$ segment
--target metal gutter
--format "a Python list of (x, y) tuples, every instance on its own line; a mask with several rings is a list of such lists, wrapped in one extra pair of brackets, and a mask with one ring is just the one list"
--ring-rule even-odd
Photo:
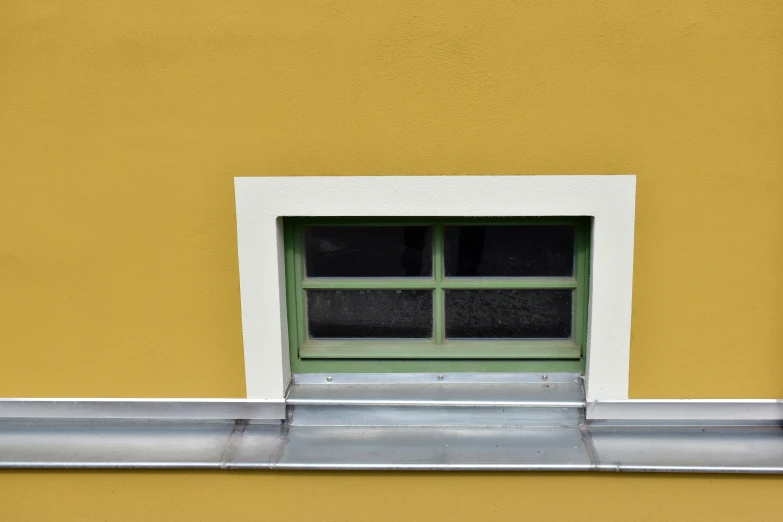
[[(527, 390), (531, 396), (509, 394), (515, 401), (498, 400), (505, 383), (439, 381), (466, 402), (442, 401), (424, 396), (421, 401), (382, 403), (383, 393), (403, 393), (402, 389), (388, 389), (389, 382), (344, 383), (335, 377), (320, 389), (296, 387), (320, 385), (295, 380), (289, 393), (295, 404), (289, 404), (283, 421), (283, 402), (223, 399), (204, 400), (124, 399), (0, 399), (0, 468), (120, 468), (366, 470), (601, 471), (726, 473), (783, 473), (783, 425), (777, 416), (779, 401), (637, 401), (583, 404), (583, 396), (571, 395), (566, 402), (556, 398), (563, 390), (551, 393), (549, 402), (539, 393), (560, 384), (573, 393), (573, 381), (554, 377), (542, 382), (540, 374), (537, 381), (511, 383), (521, 391)], [(335, 396), (347, 393), (343, 386), (353, 386), (355, 402)], [(495, 400), (481, 401), (491, 395), (487, 384), (497, 385)], [(589, 419), (590, 412), (609, 416), (601, 419)], [(429, 377), (419, 385), (432, 387)]]
[(228, 422), (113, 420), (47, 420), (4, 420), (0, 425), (0, 468), (152, 468), (378, 470), (470, 470), (633, 471), (721, 473), (783, 473), (783, 429), (779, 426), (694, 426), (671, 428), (609, 428), (580, 426), (310, 426), (291, 424), (251, 424), (244, 421)]

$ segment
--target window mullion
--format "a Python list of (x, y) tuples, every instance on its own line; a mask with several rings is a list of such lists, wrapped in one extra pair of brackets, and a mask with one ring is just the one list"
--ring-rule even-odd
[(404, 290), (407, 289), (433, 289), (435, 285), (434, 279), (417, 278), (356, 278), (315, 278), (313, 279), (304, 279), (301, 284), (303, 289), (358, 290), (383, 289), (393, 290), (398, 289)]
[(444, 250), (443, 246), (444, 238), (443, 227), (442, 223), (438, 223), (434, 226), (433, 235), (433, 269), (435, 284), (433, 299), (433, 318), (435, 341), (435, 345), (443, 345), (445, 334), (445, 327), (444, 296), (442, 287), (442, 283), (444, 276)]
[(446, 289), (575, 289), (578, 285), (578, 277), (570, 278), (546, 277), (534, 278), (473, 277), (469, 278), (449, 278), (444, 280), (440, 283), (440, 287)]

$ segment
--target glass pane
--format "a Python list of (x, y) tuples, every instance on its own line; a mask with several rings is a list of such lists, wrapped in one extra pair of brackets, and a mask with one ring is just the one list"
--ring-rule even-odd
[(318, 339), (335, 338), (432, 338), (433, 308), (431, 290), (307, 290), (306, 294), (309, 337)]
[(447, 290), (445, 294), (445, 321), (447, 338), (503, 338), (507, 339), (530, 338), (569, 338), (571, 334), (572, 306), (572, 290)]
[(573, 275), (574, 255), (574, 227), (570, 225), (523, 225), (517, 226), (494, 225), (490, 226), (447, 226), (444, 231), (445, 273), (447, 277), (469, 277), (473, 276), (496, 277), (526, 277), (569, 276)]
[(432, 275), (432, 228), (424, 226), (316, 226), (305, 229), (305, 254), (307, 277), (427, 277)]

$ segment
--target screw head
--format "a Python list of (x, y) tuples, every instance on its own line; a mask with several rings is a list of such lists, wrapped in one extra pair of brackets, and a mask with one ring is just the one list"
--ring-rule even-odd
[(547, 381), (548, 379), (548, 375), (545, 374), (541, 376), (542, 380), (543, 381)]
[(437, 378), (440, 382), (441, 381), (444, 379), (444, 376), (442, 375), (438, 375)]
[(332, 378), (331, 376), (327, 376), (326, 379), (327, 382), (332, 382)]

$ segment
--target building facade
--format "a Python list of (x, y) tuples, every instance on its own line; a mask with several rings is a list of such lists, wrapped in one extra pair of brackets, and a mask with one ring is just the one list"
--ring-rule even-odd
[[(9, 2), (0, 11), (0, 341), (0, 397), (246, 397), (234, 189), (234, 177), (295, 176), (636, 174), (636, 204), (629, 390), (630, 398), (783, 398), (783, 321), (783, 38), (779, 28), (783, 5), (774, 1), (608, 2), (351, 2), (156, 2), (124, 3)], [(3, 470), (0, 474), (0, 510), (6, 520), (192, 519), (455, 520), (581, 517), (590, 520), (777, 520), (781, 478), (757, 476), (543, 473), (300, 472)]]

